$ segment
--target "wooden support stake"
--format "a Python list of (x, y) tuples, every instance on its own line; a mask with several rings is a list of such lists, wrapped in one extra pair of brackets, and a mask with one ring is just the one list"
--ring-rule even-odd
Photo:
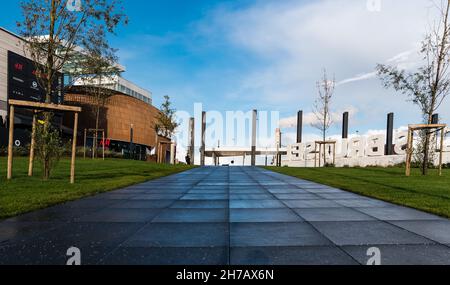
[(34, 162), (35, 150), (36, 130), (37, 126), (36, 127), (37, 122), (36, 113), (35, 111), (33, 115), (32, 128), (31, 140), (30, 151), (29, 165), (28, 176), (32, 178), (33, 174)]
[(77, 111), (74, 115), (74, 123), (73, 138), (72, 151), (71, 166), (70, 183), (73, 184), (75, 183), (75, 170), (76, 150), (77, 137), (78, 127), (78, 115)]
[(103, 154), (103, 160), (105, 160), (105, 131), (103, 131), (102, 134), (103, 148), (102, 146)]
[(442, 172), (443, 156), (444, 145), (445, 129), (443, 128), (441, 132), (441, 141), (440, 148), (439, 165), (439, 176), (442, 176)]
[(406, 175), (408, 178), (411, 174), (411, 165), (413, 150), (413, 130), (411, 129), (409, 129), (408, 134), (407, 148), (406, 165)]
[(87, 137), (87, 129), (85, 129), (84, 134), (84, 145), (83, 154), (83, 158), (86, 159), (86, 153)]
[(7, 179), (10, 180), (12, 179), (13, 156), (13, 152), (14, 134), (14, 105), (10, 105), (9, 129), (9, 133), (8, 152), (7, 171)]

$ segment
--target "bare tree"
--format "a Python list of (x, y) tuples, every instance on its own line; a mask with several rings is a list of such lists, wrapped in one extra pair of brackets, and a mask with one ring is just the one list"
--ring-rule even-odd
[(331, 80), (328, 79), (327, 71), (325, 69), (323, 76), (321, 80), (317, 82), (318, 97), (314, 104), (313, 112), (316, 118), (316, 122), (312, 123), (311, 126), (319, 130), (321, 133), (322, 138), (325, 143), (326, 139), (327, 133), (333, 123), (330, 107), (335, 88), (335, 79)]
[[(440, 107), (449, 93), (450, 89), (450, 78), (449, 74), (450, 58), (449, 54), (450, 46), (450, 25), (449, 20), (450, 4), (450, 0), (440, 2), (439, 10), (440, 18), (438, 22), (433, 25), (423, 41), (420, 52), (423, 56), (423, 65), (414, 72), (408, 72), (404, 70), (399, 70), (397, 66), (378, 65), (377, 68), (378, 73), (386, 88), (393, 87), (395, 90), (407, 95), (412, 102), (420, 107), (425, 124), (431, 124), (433, 115)], [(423, 136), (422, 148), (422, 174), (426, 176), (430, 162), (431, 142), (431, 133), (427, 131)]]
[[(121, 9), (121, 0), (90, 0), (78, 1), (79, 5), (75, 10), (67, 8), (69, 2), (65, 0), (24, 0), (21, 4), (24, 20), (17, 23), (23, 37), (27, 39), (25, 50), (26, 54), (30, 56), (35, 63), (37, 80), (39, 84), (44, 91), (46, 103), (51, 103), (55, 91), (53, 87), (59, 75), (65, 65), (70, 62), (75, 69), (80, 68), (76, 62), (79, 48), (88, 50), (93, 46), (91, 41), (95, 38), (101, 47), (109, 46), (104, 35), (108, 33), (113, 33), (117, 25), (127, 20)], [(46, 181), (49, 177), (51, 163), (48, 162), (54, 157), (46, 152), (46, 145), (52, 142), (48, 140), (43, 140), (43, 153), (48, 154), (43, 157), (44, 175)], [(56, 131), (51, 126), (52, 113), (46, 112), (43, 116), (43, 129), (41, 133), (45, 137), (53, 137), (47, 134)]]

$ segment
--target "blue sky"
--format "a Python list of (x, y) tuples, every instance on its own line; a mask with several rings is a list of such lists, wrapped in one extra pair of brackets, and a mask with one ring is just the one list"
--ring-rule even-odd
[[(170, 95), (177, 109), (193, 112), (193, 103), (202, 102), (206, 110), (231, 111), (237, 110), (248, 111), (255, 108), (260, 110), (279, 111), (288, 141), (295, 136), (293, 129), (289, 127), (297, 110), (302, 109), (307, 113), (311, 112), (316, 93), (315, 87), (324, 67), (335, 76), (338, 84), (333, 103), (333, 109), (336, 114), (336, 123), (331, 132), (335, 134), (340, 132), (339, 114), (348, 110), (352, 111), (351, 131), (363, 133), (385, 128), (386, 113), (396, 112), (396, 128), (421, 121), (417, 107), (406, 101), (406, 97), (391, 90), (385, 90), (373, 73), (376, 64), (388, 62), (406, 68), (414, 68), (418, 61), (417, 48), (434, 13), (429, 0), (380, 0), (380, 9), (372, 9), (369, 4), (375, 0), (253, 0), (220, 1), (214, 0), (127, 0), (124, 5), (130, 20), (129, 25), (120, 28), (116, 36), (111, 37), (111, 45), (119, 49), (120, 62), (127, 67), (126, 78), (153, 92), (155, 105), (159, 106), (164, 95)], [(20, 19), (19, 1), (2, 2), (0, 25), (15, 32), (15, 20)], [(446, 120), (450, 115), (450, 104), (448, 100), (440, 109), (441, 116)], [(306, 125), (305, 136), (313, 138), (318, 132)]]

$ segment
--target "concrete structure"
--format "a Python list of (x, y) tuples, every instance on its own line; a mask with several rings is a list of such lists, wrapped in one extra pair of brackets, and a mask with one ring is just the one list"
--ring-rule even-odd
[[(353, 167), (381, 166), (385, 167), (403, 163), (407, 160), (405, 151), (407, 140), (407, 131), (396, 130), (393, 136), (393, 155), (385, 155), (386, 143), (386, 135), (361, 136), (344, 139), (337, 141), (336, 156), (336, 167), (342, 167), (346, 166)], [(295, 144), (288, 146), (287, 151), (287, 156), (283, 157), (282, 166), (301, 167), (314, 167), (314, 158), (316, 154), (314, 147), (314, 142), (309, 143)], [(450, 141), (444, 141), (444, 148), (443, 159), (444, 163), (450, 163)], [(328, 161), (332, 160), (334, 154), (332, 151), (326, 153)], [(436, 156), (436, 164), (438, 164), (438, 156)]]
[(256, 164), (256, 154), (257, 136), (257, 110), (253, 110), (252, 117), (252, 140), (251, 159), (251, 166), (255, 166)]

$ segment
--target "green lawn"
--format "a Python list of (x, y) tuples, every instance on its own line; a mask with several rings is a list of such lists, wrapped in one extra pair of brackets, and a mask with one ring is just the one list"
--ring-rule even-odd
[(124, 187), (180, 172), (189, 169), (189, 167), (180, 165), (178, 166), (160, 165), (137, 161), (110, 159), (103, 161), (102, 160), (78, 159), (76, 169), (76, 184), (73, 185), (69, 184), (69, 177), (70, 161), (65, 159), (60, 162), (54, 172), (51, 180), (46, 182), (41, 180), (41, 172), (39, 164), (36, 165), (35, 177), (31, 178), (27, 177), (27, 159), (23, 158), (15, 158), (14, 163), (14, 179), (9, 182), (6, 179), (6, 158), (0, 158), (0, 219), (9, 217), (61, 203)]
[(425, 177), (421, 176), (418, 169), (413, 169), (411, 177), (405, 177), (403, 168), (279, 168), (269, 167), (267, 169), (288, 175), (320, 183), (352, 192), (401, 205), (407, 206), (450, 218), (450, 170), (444, 170), (442, 177), (439, 177), (435, 171), (431, 170), (429, 176)]

